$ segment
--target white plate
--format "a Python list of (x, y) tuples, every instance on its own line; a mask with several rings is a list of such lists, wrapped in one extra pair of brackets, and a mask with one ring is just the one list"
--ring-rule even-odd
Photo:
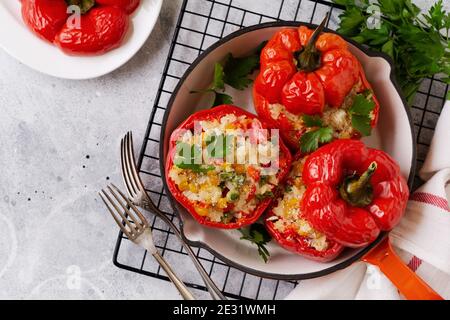
[[(281, 279), (305, 279), (324, 275), (347, 266), (361, 257), (371, 247), (381, 240), (387, 233), (383, 233), (373, 244), (365, 248), (356, 250), (347, 249), (335, 261), (324, 263), (315, 262), (285, 250), (273, 241), (267, 246), (272, 258), (265, 264), (258, 255), (256, 248), (247, 241), (240, 240), (241, 233), (236, 230), (224, 230), (205, 227), (197, 223), (184, 208), (175, 201), (166, 186), (167, 192), (175, 209), (180, 215), (183, 224), (182, 228), (183, 234), (190, 244), (206, 248), (219, 258), (244, 271), (260, 276)], [(409, 178), (410, 186), (414, 175), (415, 147), (410, 114), (393, 81), (392, 67), (389, 61), (381, 54), (360, 48), (355, 43), (350, 43), (350, 50), (360, 61), (380, 103), (380, 111), (378, 124), (371, 137), (363, 139), (367, 145), (384, 150), (397, 161), (405, 178)], [(271, 38), (282, 26), (295, 26), (299, 23), (279, 22), (281, 23), (268, 23), (238, 31), (220, 41), (204, 52), (191, 66), (180, 81), (169, 102), (161, 132), (161, 160), (166, 159), (169, 138), (174, 129), (191, 114), (198, 110), (207, 108), (212, 102), (207, 100), (204, 94), (191, 94), (190, 91), (205, 88), (211, 83), (215, 62), (223, 60), (230, 51), (235, 56), (247, 55), (263, 41)], [(255, 114), (252, 98), (252, 88), (242, 91), (235, 91), (227, 88), (227, 92), (233, 96), (235, 104)]]
[(40, 72), (56, 77), (70, 79), (89, 79), (104, 75), (120, 67), (133, 57), (142, 46), (150, 34), (158, 18), (163, 0), (141, 0), (141, 4), (133, 15), (129, 30), (121, 46), (103, 55), (90, 57), (79, 57), (69, 56), (60, 51), (57, 47), (35, 36), (23, 23), (20, 10), (21, 5), (19, 0), (0, 0), (0, 7), (0, 47), (12, 56), (24, 64)]

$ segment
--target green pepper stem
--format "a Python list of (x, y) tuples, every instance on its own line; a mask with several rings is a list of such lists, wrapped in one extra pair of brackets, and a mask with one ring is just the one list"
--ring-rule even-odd
[(375, 171), (377, 167), (377, 163), (376, 162), (372, 162), (369, 166), (367, 170), (362, 174), (358, 180), (351, 182), (347, 185), (347, 192), (351, 194), (357, 194), (359, 193), (366, 188), (367, 185), (370, 181), (370, 179), (375, 172)]
[(310, 72), (315, 70), (320, 67), (321, 53), (317, 49), (315, 44), (319, 36), (322, 32), (329, 18), (329, 11), (321, 23), (316, 29), (309, 40), (307, 44), (299, 54), (297, 58), (298, 62), (298, 68), (303, 71)]
[(377, 168), (377, 164), (375, 161), (370, 164), (368, 168), (360, 177), (352, 176), (345, 179), (339, 190), (342, 198), (350, 204), (357, 207), (364, 207), (368, 205), (372, 202), (373, 198), (373, 189), (370, 180)]

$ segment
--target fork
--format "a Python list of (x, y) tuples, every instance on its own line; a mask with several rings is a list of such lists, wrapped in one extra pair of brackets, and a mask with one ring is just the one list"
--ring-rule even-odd
[(99, 193), (108, 210), (124, 234), (134, 243), (146, 249), (156, 260), (166, 273), (178, 290), (182, 297), (186, 300), (195, 300), (195, 298), (182, 281), (175, 273), (156, 248), (153, 241), (153, 237), (151, 229), (147, 220), (143, 215), (129, 199), (113, 184), (107, 186), (107, 188), (112, 197), (103, 189)]
[(203, 280), (211, 296), (215, 300), (227, 300), (220, 290), (212, 280), (204, 268), (191, 248), (183, 239), (180, 231), (168, 216), (160, 210), (157, 207), (150, 198), (145, 189), (142, 181), (137, 171), (133, 147), (132, 133), (129, 131), (121, 141), (121, 155), (122, 173), (125, 185), (131, 200), (134, 204), (154, 214), (165, 222), (180, 241), (183, 247), (191, 259)]

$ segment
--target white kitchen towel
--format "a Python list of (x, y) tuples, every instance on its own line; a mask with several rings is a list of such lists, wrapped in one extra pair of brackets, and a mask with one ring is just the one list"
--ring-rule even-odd
[[(446, 299), (450, 299), (450, 211), (449, 207), (450, 191), (450, 104), (447, 100), (438, 122), (428, 155), (420, 174), (423, 179), (428, 180), (424, 185), (411, 195), (405, 215), (399, 224), (390, 234), (390, 238), (398, 254), (408, 265), (415, 272), (437, 292)], [(358, 262), (348, 268), (324, 277), (302, 281), (285, 299), (398, 299), (402, 298), (396, 289), (378, 268), (362, 262)]]
[(450, 168), (438, 171), (427, 183), (412, 194), (408, 203), (406, 214), (402, 219), (399, 224), (391, 233), (391, 240), (394, 246), (402, 249), (429, 263), (444, 272), (450, 274), (450, 211), (445, 187), (450, 181)]

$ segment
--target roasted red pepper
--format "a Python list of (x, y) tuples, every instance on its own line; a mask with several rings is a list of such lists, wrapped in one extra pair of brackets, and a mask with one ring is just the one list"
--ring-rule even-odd
[(308, 220), (314, 228), (323, 233), (330, 239), (349, 247), (362, 247), (375, 240), (381, 231), (391, 230), (398, 223), (404, 212), (409, 194), (407, 183), (401, 174), (399, 167), (391, 157), (382, 151), (366, 147), (362, 142), (355, 140), (336, 140), (312, 153), (306, 160), (303, 170), (303, 179), (306, 189), (302, 203), (302, 210)]
[[(369, 84), (365, 78), (364, 72), (359, 62), (348, 49), (347, 42), (338, 35), (331, 33), (321, 33), (326, 20), (314, 31), (302, 25), (297, 29), (289, 28), (283, 29), (275, 34), (262, 51), (260, 72), (254, 84), (254, 100), (255, 108), (260, 118), (280, 129), (285, 142), (294, 150), (298, 150), (300, 137), (305, 133), (306, 129), (301, 120), (303, 115), (317, 115), (321, 116), (328, 111), (339, 108), (348, 109), (354, 95), (371, 89)], [(375, 104), (371, 117), (371, 125), (375, 127), (379, 107), (377, 99), (373, 97)], [(346, 131), (340, 138), (351, 138)], [(343, 128), (335, 127), (338, 135)]]
[(274, 202), (265, 219), (265, 224), (267, 229), (275, 241), (284, 248), (290, 251), (301, 255), (313, 260), (324, 262), (333, 260), (343, 251), (344, 246), (332, 240), (326, 238), (326, 236), (313, 229), (301, 209), (301, 204), (305, 188), (302, 179), (302, 169), (306, 159), (298, 153), (288, 176), (278, 199)]
[[(77, 0), (22, 0), (22, 16), (25, 23), (32, 31), (40, 37), (60, 47), (65, 53), (75, 55), (91, 55), (104, 53), (119, 46), (124, 38), (129, 26), (129, 15), (136, 9), (139, 4), (140, 0), (89, 0), (85, 1)], [(68, 5), (78, 5), (81, 11), (81, 15), (77, 21), (75, 13), (68, 10)]]
[[(273, 157), (269, 162), (250, 164), (245, 150), (238, 147), (244, 145), (238, 142), (228, 150), (227, 143), (220, 153), (220, 159), (213, 159), (219, 152), (207, 148), (218, 140), (218, 136), (229, 137), (234, 130), (248, 134), (245, 146), (268, 145), (270, 134), (264, 138), (259, 131), (267, 128), (265, 124), (260, 122), (256, 116), (237, 107), (228, 105), (222, 105), (212, 109), (196, 112), (183, 122), (171, 135), (165, 169), (166, 180), (169, 189), (174, 198), (201, 224), (211, 227), (230, 229), (239, 228), (254, 223), (271, 203), (273, 196), (273, 192), (278, 184), (287, 175), (291, 162), (291, 156), (289, 151), (279, 138), (279, 156)], [(199, 162), (191, 161), (188, 165), (176, 160), (186, 156), (179, 147), (188, 142), (188, 150), (195, 150), (195, 142), (199, 138), (204, 149), (197, 151), (204, 158)], [(236, 163), (227, 160), (231, 149), (235, 150), (233, 157), (244, 154), (245, 162)], [(276, 170), (270, 175), (265, 175), (264, 168), (276, 164)], [(205, 161), (205, 152), (211, 156), (214, 151), (215, 155), (210, 160)], [(201, 132), (196, 131), (200, 123)], [(195, 153), (191, 152), (190, 157)]]

